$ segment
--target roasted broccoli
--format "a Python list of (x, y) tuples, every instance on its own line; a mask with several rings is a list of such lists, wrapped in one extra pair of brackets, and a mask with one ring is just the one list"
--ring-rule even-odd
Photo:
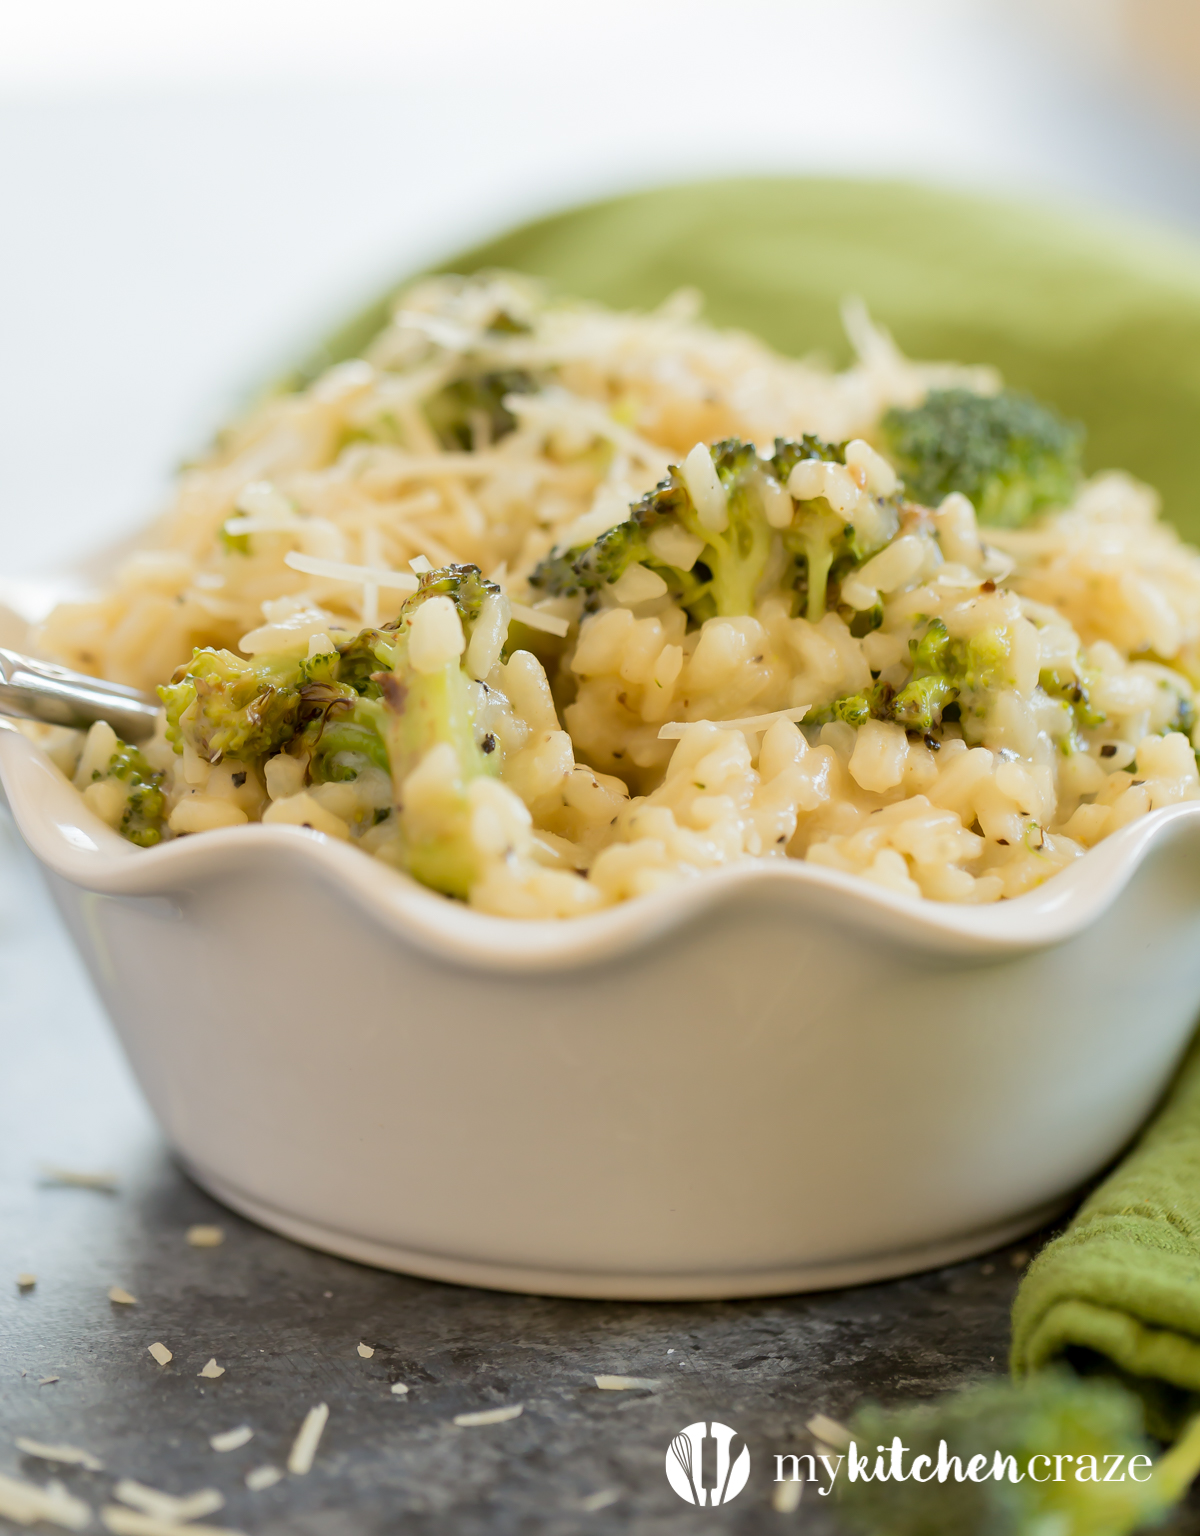
[(870, 509), (856, 524), (835, 512), (823, 494), (797, 499), (787, 488), (792, 471), (804, 460), (833, 465), (844, 464), (844, 451), (808, 436), (799, 441), (777, 439), (772, 457), (761, 458), (753, 445), (729, 438), (710, 447), (711, 471), (696, 459), (706, 451), (699, 447), (658, 486), (632, 507), (630, 517), (587, 545), (555, 552), (538, 566), (529, 581), (553, 595), (592, 594), (615, 582), (634, 564), (643, 564), (663, 578), (670, 594), (698, 625), (711, 617), (751, 614), (777, 538), (782, 567), (781, 584), (810, 620), (817, 621), (825, 611), (830, 578), (842, 575), (888, 541), (897, 527), (893, 508), (882, 511), (873, 498), (861, 498), (859, 507)]
[[(967, 1389), (931, 1404), (890, 1411), (872, 1407), (860, 1411), (849, 1425), (853, 1445), (837, 1481), (842, 1511), (850, 1528), (867, 1536), (1099, 1536), (1122, 1536), (1159, 1521), (1184, 1494), (1200, 1467), (1200, 1419), (1195, 1419), (1175, 1446), (1152, 1466), (1152, 1447), (1143, 1434), (1141, 1401), (1113, 1381), (1053, 1371), (1018, 1384), (990, 1383)], [(852, 1480), (852, 1456), (860, 1470)]]
[(1042, 510), (1071, 502), (1081, 477), (1084, 429), (1028, 395), (1008, 389), (991, 397), (956, 388), (931, 391), (923, 403), (912, 409), (893, 408), (882, 419), (883, 446), (903, 476), (908, 495), (916, 500), (935, 507), (950, 492), (962, 492), (973, 502), (980, 523), (1017, 527)]

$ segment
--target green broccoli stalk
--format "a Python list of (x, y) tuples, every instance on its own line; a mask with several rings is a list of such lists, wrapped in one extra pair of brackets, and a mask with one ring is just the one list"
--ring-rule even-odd
[[(850, 1423), (852, 1446), (836, 1484), (848, 1527), (867, 1536), (1101, 1536), (1123, 1536), (1159, 1521), (1183, 1497), (1200, 1468), (1200, 1417), (1193, 1419), (1176, 1445), (1152, 1466), (1152, 1446), (1143, 1433), (1141, 1401), (1114, 1381), (1052, 1370), (1017, 1385), (987, 1382), (929, 1404), (894, 1410), (866, 1407)], [(850, 1475), (855, 1459), (860, 1470), (852, 1481)]]
[(962, 492), (974, 503), (979, 522), (997, 526), (1018, 527), (1040, 511), (1071, 502), (1081, 478), (1084, 429), (1028, 395), (1007, 390), (991, 397), (958, 388), (931, 391), (923, 403), (912, 409), (892, 408), (881, 421), (883, 445), (903, 477), (909, 496), (934, 507), (950, 492)]
[[(467, 785), (477, 777), (498, 771), (498, 763), (486, 753), (475, 726), (479, 685), (469, 676), (462, 659), (487, 598), (500, 595), (500, 587), (484, 578), (476, 566), (454, 565), (422, 573), (418, 590), (405, 601), (397, 621), (390, 672), (378, 671), (371, 680), (381, 689), (386, 746), (399, 814), (403, 866), (419, 881), (449, 895), (465, 898), (478, 872), (478, 852), (471, 834)], [(457, 769), (442, 780), (437, 817), (412, 816), (405, 804), (406, 780), (437, 747), (450, 747)], [(440, 659), (420, 654), (421, 640), (416, 631), (427, 617), (426, 606), (434, 599), (448, 600), (461, 628), (461, 646), (445, 646)]]
[(784, 586), (814, 622), (824, 614), (830, 578), (857, 565), (891, 536), (866, 539), (836, 514), (822, 497), (796, 503), (786, 488), (790, 473), (802, 459), (844, 464), (844, 450), (808, 436), (799, 441), (777, 439), (773, 456), (761, 458), (753, 445), (729, 438), (709, 449), (725, 507), (717, 518), (703, 516), (688, 483), (688, 465), (671, 467), (667, 478), (632, 507), (630, 517), (589, 544), (551, 553), (532, 573), (530, 584), (554, 595), (593, 594), (618, 580), (631, 565), (641, 562), (663, 578), (671, 596), (697, 625), (712, 617), (750, 615), (777, 536), (785, 556)]

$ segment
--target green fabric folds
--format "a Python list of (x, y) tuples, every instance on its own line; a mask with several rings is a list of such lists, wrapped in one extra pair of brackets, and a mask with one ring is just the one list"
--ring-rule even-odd
[(1167, 1439), (1174, 1435), (1187, 1415), (1200, 1409), (1200, 1043), (1194, 1043), (1160, 1112), (1119, 1167), (1088, 1197), (1066, 1231), (1039, 1253), (1022, 1282), (1013, 1311), (1012, 1368), (1018, 1376), (1064, 1359), (1085, 1373), (1100, 1371), (1117, 1375), (1146, 1400), (1148, 1428)]

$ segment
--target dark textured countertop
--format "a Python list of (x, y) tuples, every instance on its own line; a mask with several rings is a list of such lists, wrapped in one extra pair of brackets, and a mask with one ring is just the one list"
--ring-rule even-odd
[[(387, 1532), (544, 1533), (836, 1532), (836, 1517), (812, 1487), (792, 1514), (772, 1508), (775, 1454), (811, 1449), (803, 1424), (817, 1411), (840, 1417), (867, 1395), (889, 1401), (931, 1394), (1004, 1367), (1009, 1305), (1032, 1243), (918, 1277), (834, 1293), (729, 1303), (639, 1305), (543, 1299), (445, 1286), (360, 1267), (286, 1242), (217, 1206), (175, 1167), (154, 1130), (49, 903), (7, 820), (0, 823), (0, 1257), (0, 1471), (44, 1482), (57, 1470), (15, 1448), (15, 1436), (84, 1447), (104, 1462), (105, 1472), (57, 1468), (66, 1486), (98, 1510), (121, 1475), (176, 1494), (212, 1486), (227, 1502), (208, 1522), (248, 1532), (356, 1536)], [(663, 1461), (673, 1433), (701, 1418), (730, 1424), (751, 1449), (751, 1479), (736, 1501), (714, 1512), (686, 1506), (668, 1486)], [(312, 1472), (254, 1493), (243, 1482), (250, 1468), (282, 1464), (307, 1409), (325, 1401), (331, 1414)], [(42, 1164), (117, 1174), (115, 1193), (42, 1183)], [(521, 1418), (485, 1427), (456, 1428), (455, 1414), (522, 1402)], [(599, 1391), (592, 1379), (601, 1372), (659, 1380), (657, 1390)], [(219, 1223), (226, 1239), (218, 1248), (190, 1247), (184, 1234), (192, 1223)], [(255, 1432), (248, 1445), (220, 1455), (208, 1436), (245, 1424)], [(136, 1307), (108, 1301), (113, 1284), (137, 1296)], [(163, 1368), (147, 1352), (159, 1340), (175, 1355)], [(226, 1370), (217, 1381), (197, 1376), (211, 1356)], [(19, 1271), (37, 1275), (33, 1289), (18, 1291)], [(1173, 1529), (1200, 1531), (1200, 1520), (1187, 1515)]]

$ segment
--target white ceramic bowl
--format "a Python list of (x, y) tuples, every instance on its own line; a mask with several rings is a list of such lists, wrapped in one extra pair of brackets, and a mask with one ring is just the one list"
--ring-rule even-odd
[(17, 824), (39, 860), (159, 1122), (195, 1178), (225, 1202), (287, 1235), (353, 1258), (450, 1281), (567, 1295), (665, 1299), (746, 1295), (831, 1286), (894, 1275), (962, 1258), (1036, 1227), (1124, 1146), (1163, 1090), (1190, 1036), (1200, 994), (1200, 804), (1170, 807), (1126, 827), (1034, 893), (982, 909), (910, 901), (820, 866), (746, 864), (572, 923), (514, 922), (469, 912), (343, 844), (302, 828), (250, 826), (136, 850), (96, 819), (43, 754), (0, 721), (0, 774)]

